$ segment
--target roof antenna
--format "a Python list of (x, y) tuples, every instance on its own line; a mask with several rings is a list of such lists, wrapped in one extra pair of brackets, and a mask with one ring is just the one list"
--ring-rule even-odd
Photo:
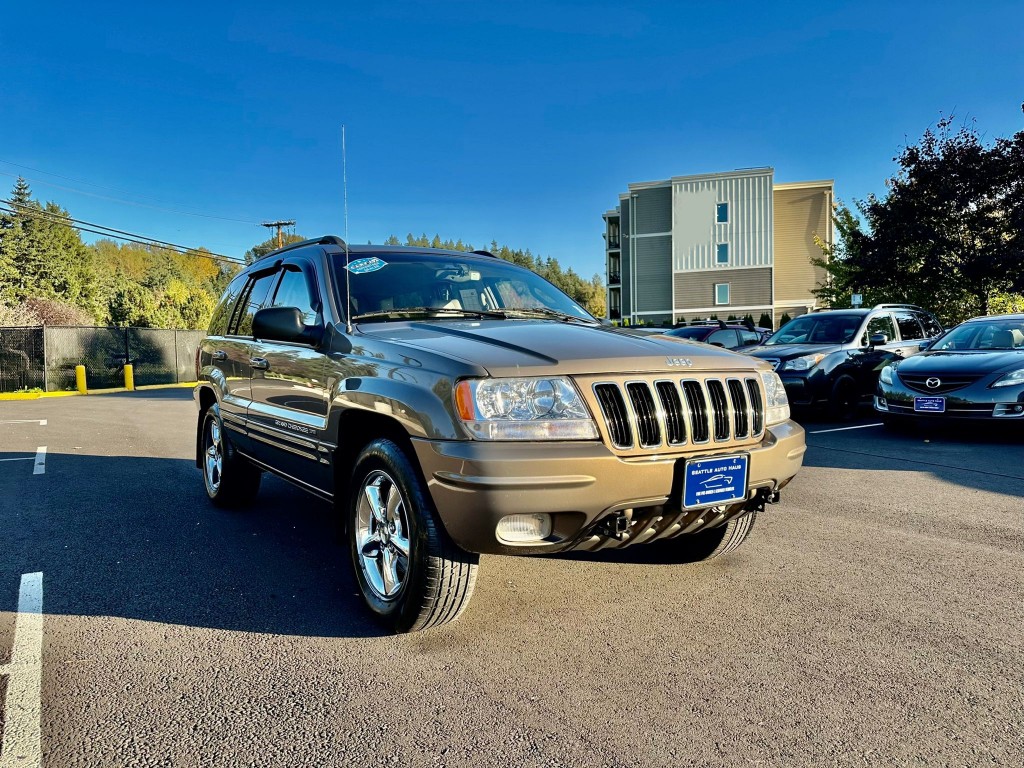
[(347, 185), (346, 129), (345, 123), (342, 127), (343, 181), (344, 215), (345, 268), (346, 306), (345, 310), (346, 318), (346, 333), (353, 334), (352, 317), (352, 306), (350, 284), (349, 257), (349, 244)]

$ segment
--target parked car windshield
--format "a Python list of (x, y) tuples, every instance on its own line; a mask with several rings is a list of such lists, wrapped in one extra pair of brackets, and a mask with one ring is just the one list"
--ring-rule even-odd
[(836, 344), (849, 343), (854, 339), (863, 319), (861, 315), (828, 314), (830, 315), (808, 314), (795, 318), (783, 326), (764, 343), (768, 345), (795, 344)]
[[(554, 286), (536, 274), (499, 258), (480, 257), (460, 258), (456, 255), (394, 252), (380, 252), (375, 254), (361, 253), (350, 254), (348, 270), (354, 319), (387, 319), (391, 316), (434, 310), (437, 316), (453, 316), (476, 313), (503, 317), (514, 316), (546, 316), (595, 322), (599, 322), (582, 307)], [(346, 261), (344, 253), (335, 257), (339, 297), (344, 307)]]
[(965, 323), (952, 330), (932, 345), (931, 350), (947, 350), (1024, 349), (1024, 319), (1002, 319), (988, 318), (983, 320)]

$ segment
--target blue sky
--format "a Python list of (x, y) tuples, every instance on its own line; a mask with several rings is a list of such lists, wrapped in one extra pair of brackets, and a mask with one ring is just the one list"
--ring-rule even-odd
[(347, 124), (350, 240), (381, 242), (388, 234), (425, 233), (486, 246), (491, 239), (553, 257), (587, 277), (604, 269), (601, 216), (630, 182), (756, 166), (774, 166), (777, 181), (835, 178), (837, 196), (845, 201), (884, 191), (897, 149), (948, 112), (974, 120), (987, 136), (1006, 136), (1024, 128), (1024, 3), (712, 3), (438, 2), (244, 3), (5, 3), (0, 20), (0, 189), (8, 191), (18, 173), (30, 178), (36, 197), (61, 203), (77, 218), (236, 256), (267, 235), (254, 221), (294, 217), (300, 235), (344, 234), (340, 126)]

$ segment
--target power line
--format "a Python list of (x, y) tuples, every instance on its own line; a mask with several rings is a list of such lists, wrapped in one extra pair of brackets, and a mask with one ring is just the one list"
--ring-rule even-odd
[(44, 220), (69, 225), (74, 224), (76, 229), (90, 233), (147, 246), (161, 246), (182, 255), (205, 258), (237, 265), (243, 264), (245, 260), (211, 252), (204, 253), (190, 247), (172, 243), (82, 220), (23, 205), (1, 198), (0, 203), (6, 204), (6, 208), (0, 207), (0, 211), (4, 211), (18, 215), (25, 215)]
[[(209, 214), (187, 211), (155, 205), (103, 195), (53, 183), (48, 181), (30, 178), (0, 170), (0, 175), (16, 178), (22, 178), (33, 183), (68, 191), (100, 199), (183, 215), (255, 225), (261, 224), (254, 220), (245, 220)], [(37, 172), (73, 181), (102, 189), (121, 191), (114, 188), (105, 187), (85, 181), (73, 179), (44, 171)], [(26, 168), (28, 167), (0, 160), (0, 162), (18, 167)], [(144, 198), (157, 200), (144, 195), (138, 195)]]

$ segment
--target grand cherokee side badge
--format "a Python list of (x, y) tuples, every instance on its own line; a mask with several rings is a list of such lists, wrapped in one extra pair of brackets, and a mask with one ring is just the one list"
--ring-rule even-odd
[(666, 357), (666, 365), (670, 367), (692, 367), (693, 363), (691, 359), (687, 358), (671, 357)]

